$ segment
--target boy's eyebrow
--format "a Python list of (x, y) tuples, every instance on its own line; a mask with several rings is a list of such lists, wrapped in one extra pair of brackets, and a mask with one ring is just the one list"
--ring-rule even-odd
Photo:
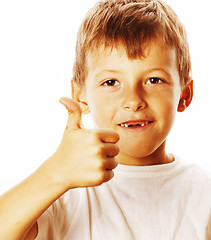
[[(96, 74), (96, 78), (97, 77), (105, 73), (109, 73), (122, 74), (122, 72), (118, 70), (106, 69), (105, 69), (101, 71)], [(156, 71), (158, 71), (162, 72), (169, 77), (171, 77), (170, 73), (169, 73), (165, 70), (162, 68), (154, 68), (150, 69), (149, 68), (146, 72), (145, 70), (145, 74)]]
[(150, 69), (146, 72), (160, 71), (167, 75), (169, 77), (171, 77), (170, 73), (165, 70), (166, 69), (160, 68), (153, 68), (151, 69)]
[(96, 74), (96, 78), (97, 77), (105, 73), (112, 73), (119, 74), (122, 72), (118, 70), (107, 69), (105, 69), (101, 71)]

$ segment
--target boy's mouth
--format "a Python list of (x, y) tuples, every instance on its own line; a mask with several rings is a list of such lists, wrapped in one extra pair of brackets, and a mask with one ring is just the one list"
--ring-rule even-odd
[(127, 128), (137, 128), (144, 127), (151, 123), (152, 123), (152, 121), (140, 120), (136, 120), (134, 121), (129, 121), (118, 124), (120, 127)]

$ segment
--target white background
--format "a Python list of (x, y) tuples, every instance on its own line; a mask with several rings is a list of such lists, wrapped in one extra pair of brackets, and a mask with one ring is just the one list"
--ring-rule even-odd
[[(94, 4), (96, 0), (80, 0), (76, 1), (66, 0), (6, 0), (0, 0), (0, 7), (0, 127), (0, 194), (12, 187), (30, 174), (56, 150), (61, 140), (66, 123), (67, 117), (66, 109), (57, 101), (63, 96), (70, 96), (70, 82), (74, 57), (76, 34), (80, 23), (87, 10)], [(188, 161), (191, 161), (206, 169), (211, 170), (210, 142), (211, 122), (210, 106), (211, 100), (211, 64), (210, 57), (211, 53), (210, 14), (210, 0), (197, 1), (191, 0), (166, 0), (175, 10), (187, 28), (193, 67), (194, 89), (194, 98), (190, 107), (183, 113), (179, 113), (168, 142), (168, 151), (181, 156)], [(88, 118), (86, 125), (90, 127)]]

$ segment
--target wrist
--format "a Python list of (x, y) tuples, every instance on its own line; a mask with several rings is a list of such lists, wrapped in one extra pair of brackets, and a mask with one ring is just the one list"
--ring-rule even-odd
[(53, 188), (53, 191), (55, 191), (59, 193), (59, 195), (61, 195), (67, 191), (72, 188), (74, 188), (70, 182), (72, 180), (70, 180), (71, 173), (68, 174), (69, 176), (68, 177), (69, 179), (66, 178), (67, 173), (62, 170), (63, 169), (63, 165), (61, 168), (62, 163), (59, 163), (60, 162), (59, 159), (61, 159), (61, 155), (60, 157), (55, 154), (54, 154), (42, 164), (38, 170), (40, 175), (42, 176), (44, 182), (45, 181), (47, 183), (49, 188)]

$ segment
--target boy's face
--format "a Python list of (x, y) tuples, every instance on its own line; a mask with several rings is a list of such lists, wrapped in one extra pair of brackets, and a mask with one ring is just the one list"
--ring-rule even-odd
[(149, 47), (146, 51), (146, 58), (132, 60), (128, 59), (124, 47), (121, 45), (113, 50), (101, 48), (97, 53), (89, 55), (87, 60), (88, 64), (88, 76), (86, 80), (86, 88), (84, 88), (83, 96), (88, 105), (94, 121), (97, 128), (109, 128), (117, 131), (120, 136), (120, 140), (118, 144), (120, 148), (119, 162), (126, 164), (133, 164), (132, 162), (128, 162), (124, 159), (142, 159), (153, 155), (154, 156), (164, 155), (165, 149), (165, 140), (171, 129), (174, 121), (180, 99), (181, 91), (180, 81), (177, 64), (175, 49), (167, 46), (165, 48), (155, 41), (150, 43)]

